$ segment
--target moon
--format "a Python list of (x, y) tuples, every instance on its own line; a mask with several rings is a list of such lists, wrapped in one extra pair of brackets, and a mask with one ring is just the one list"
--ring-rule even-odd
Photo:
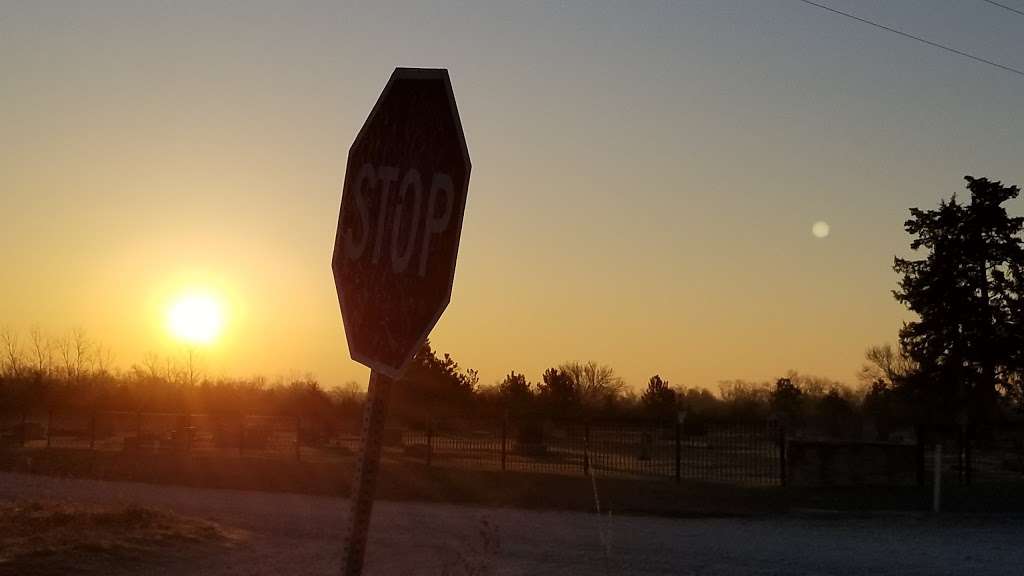
[(814, 236), (818, 238), (825, 238), (829, 236), (830, 232), (830, 226), (827, 222), (823, 221), (816, 221), (812, 226), (811, 231)]

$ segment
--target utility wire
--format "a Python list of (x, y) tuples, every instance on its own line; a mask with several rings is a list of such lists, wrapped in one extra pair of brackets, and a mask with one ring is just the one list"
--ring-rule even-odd
[(926, 39), (894, 28), (841, 11), (831, 7), (808, 0), (799, 0), (800, 2), (867, 24), (929, 45), (970, 59), (996, 67), (1024, 77), (1024, 70), (1005, 65), (941, 44)]
[(982, 0), (982, 1), (995, 6), (1002, 8), (1011, 12), (1024, 16), (1024, 11), (1020, 10), (1004, 4), (991, 0)]

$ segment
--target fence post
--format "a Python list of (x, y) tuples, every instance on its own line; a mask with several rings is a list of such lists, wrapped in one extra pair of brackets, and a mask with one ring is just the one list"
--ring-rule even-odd
[(245, 419), (244, 413), (239, 415), (238, 434), (238, 453), (239, 457), (243, 457), (244, 443)]
[(89, 448), (91, 452), (95, 450), (96, 432), (96, 414), (94, 411), (91, 416), (90, 423), (90, 444)]
[(780, 421), (778, 428), (779, 459), (780, 465), (779, 473), (780, 475), (780, 486), (787, 486), (787, 453), (785, 424)]
[(141, 410), (137, 410), (136, 417), (136, 446), (139, 447), (139, 442), (141, 442), (141, 437), (142, 421)]
[(501, 440), (501, 470), (504, 471), (506, 470), (506, 456), (507, 450), (506, 446), (507, 440), (507, 431), (508, 419), (507, 413), (502, 421)]
[(916, 427), (917, 451), (917, 485), (922, 488), (925, 484), (925, 462), (926, 448), (924, 438), (924, 427), (920, 425)]
[(675, 480), (677, 484), (681, 482), (681, 431), (682, 426), (679, 418), (677, 418), (674, 425), (675, 461)]
[(590, 424), (589, 421), (585, 423), (584, 434), (584, 448), (583, 469), (584, 475), (589, 475), (590, 471), (589, 453), (590, 441)]
[(957, 429), (955, 443), (951, 442), (956, 448), (957, 461), (954, 467), (956, 471), (958, 482), (962, 485), (966, 485), (966, 464), (965, 445), (966, 431), (962, 426)]
[(24, 448), (27, 442), (27, 409), (24, 409), (22, 416), (21, 426), (20, 443), (22, 448)]
[(969, 487), (972, 483), (973, 467), (972, 441), (975, 434), (974, 433), (974, 426), (969, 424), (964, 435), (965, 436), (964, 443), (964, 475), (965, 485)]
[(191, 412), (186, 412), (185, 427), (184, 433), (186, 434), (186, 451), (191, 453), (192, 445), (193, 434), (192, 417)]
[(432, 421), (428, 420), (427, 425), (427, 441), (426, 460), (426, 464), (429, 468), (432, 463), (432, 456), (433, 434), (433, 425)]
[(295, 451), (296, 461), (301, 461), (301, 416), (296, 414), (295, 421), (295, 432), (296, 436)]
[(53, 422), (53, 409), (51, 406), (48, 410), (47, 421), (47, 426), (46, 447), (48, 450), (51, 446), (51, 442)]

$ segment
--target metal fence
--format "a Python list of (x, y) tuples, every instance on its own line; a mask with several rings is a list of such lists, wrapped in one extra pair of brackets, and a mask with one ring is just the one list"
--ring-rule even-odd
[[(628, 421), (556, 422), (551, 421), (511, 420), (459, 420), (385, 429), (384, 460), (464, 469), (695, 480), (750, 485), (786, 484), (787, 465), (785, 433), (776, 424), (708, 425), (692, 431), (672, 422)], [(139, 412), (87, 412), (57, 409), (18, 415), (0, 413), (0, 444), (27, 449), (79, 449), (107, 452), (192, 455), (222, 458), (254, 457), (317, 462), (352, 462), (359, 448), (358, 422), (338, 422), (327, 419), (231, 414), (182, 414)], [(964, 484), (1024, 481), (1024, 427), (1003, 428), (975, 437), (948, 435), (943, 438), (942, 475), (945, 481)], [(931, 442), (917, 445), (918, 484), (931, 480), (934, 466), (934, 447)]]
[[(782, 435), (772, 424), (708, 427), (697, 434), (688, 434), (676, 423), (625, 421), (606, 422), (476, 421), (461, 420), (385, 430), (384, 460), (423, 463), (427, 465), (483, 470), (700, 480), (746, 484), (778, 484), (784, 481)], [(320, 420), (286, 416), (261, 416), (230, 414), (183, 414), (136, 412), (101, 412), (89, 414), (67, 410), (51, 410), (45, 413), (0, 417), (0, 441), (30, 449), (58, 448), (236, 457), (263, 457), (325, 462), (351, 460), (358, 450), (359, 434)]]
[[(1024, 481), (1024, 426), (1005, 426), (974, 434), (961, 433), (949, 434), (940, 441), (942, 445), (941, 460), (941, 474), (945, 482), (956, 482), (963, 485), (1013, 482)], [(923, 447), (922, 462), (923, 474), (931, 479), (935, 465), (935, 445)]]
[(402, 443), (406, 454), (432, 465), (498, 470), (609, 476), (636, 476), (673, 479), (690, 479), (747, 484), (777, 484), (783, 481), (781, 436), (777, 430), (767, 425), (738, 426), (710, 428), (699, 435), (685, 435), (681, 427), (671, 423), (595, 422), (590, 423), (484, 422), (425, 426), (422, 430), (402, 431)]
[(47, 412), (0, 418), (0, 441), (28, 448), (54, 448), (161, 453), (219, 453), (224, 455), (261, 454), (272, 456), (288, 453), (300, 456), (298, 438), (300, 420), (293, 417), (127, 412), (98, 412), (93, 414), (71, 411), (51, 410)]

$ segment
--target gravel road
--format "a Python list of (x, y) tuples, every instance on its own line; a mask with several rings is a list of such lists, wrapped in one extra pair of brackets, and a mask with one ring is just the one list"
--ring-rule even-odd
[[(1021, 574), (1024, 569), (1024, 517), (938, 517), (906, 515), (865, 516), (809, 514), (751, 519), (678, 519), (514, 510), (400, 502), (377, 502), (365, 573), (370, 575), (469, 574), (531, 575), (592, 574), (669, 575), (795, 575), (898, 574), (902, 575), (985, 574)], [(206, 518), (249, 533), (244, 543), (228, 551), (147, 567), (143, 573), (131, 568), (122, 573), (238, 575), (338, 574), (346, 505), (344, 498), (209, 489), (47, 477), (0, 473), (0, 499), (46, 499), (93, 503), (129, 503), (166, 508), (181, 514)]]

